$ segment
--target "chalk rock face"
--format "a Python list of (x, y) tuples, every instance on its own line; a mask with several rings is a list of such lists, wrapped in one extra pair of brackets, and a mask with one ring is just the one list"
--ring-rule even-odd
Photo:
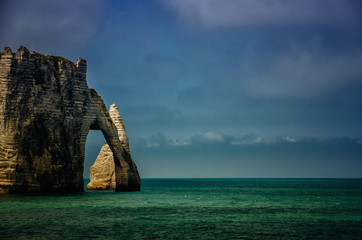
[(36, 53), (30, 53), (25, 47), (21, 47), (16, 53), (11, 52), (11, 48), (5, 48), (0, 54), (0, 193), (25, 192), (76, 192), (84, 190), (83, 181), (83, 173), (86, 138), (90, 129), (101, 130), (114, 156), (115, 190), (120, 191), (131, 191), (140, 189), (140, 181), (137, 169), (128, 152), (123, 146), (118, 135), (118, 131), (107, 110), (102, 99), (94, 89), (89, 89), (86, 80), (86, 61), (79, 58), (76, 64), (60, 57), (46, 56)]
[(104, 144), (95, 162), (90, 170), (90, 182), (86, 186), (88, 190), (112, 190), (116, 188), (116, 183), (115, 174), (114, 170), (115, 166), (112, 152), (108, 145), (109, 144)]
[[(114, 156), (112, 152), (107, 143), (103, 145), (103, 146), (94, 164), (90, 170), (90, 182), (87, 186), (87, 189), (92, 190), (104, 190), (115, 189), (116, 187)], [(109, 112), (112, 120), (116, 127), (118, 131), (118, 135), (121, 143), (123, 147), (126, 151), (130, 159), (131, 157), (129, 145), (129, 141), (125, 130), (125, 126), (123, 122), (118, 109), (115, 104), (112, 104)], [(133, 169), (137, 166), (129, 166), (127, 162), (125, 161), (120, 163), (123, 167), (123, 175), (127, 176), (130, 169)], [(132, 173), (135, 171), (131, 171), (131, 175)]]

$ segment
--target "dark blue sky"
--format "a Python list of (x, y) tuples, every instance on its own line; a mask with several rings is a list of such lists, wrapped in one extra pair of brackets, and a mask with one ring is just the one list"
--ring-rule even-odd
[[(48, 55), (60, 55), (74, 61), (81, 56), (88, 61), (88, 84), (100, 93), (107, 105), (116, 103), (125, 122), (131, 145), (131, 150), (142, 177), (362, 177), (362, 3), (358, 0), (196, 0), (98, 1), (0, 0), (0, 47), (10, 46), (14, 52), (21, 45)], [(86, 176), (104, 140), (100, 133), (92, 133), (88, 138), (87, 149)]]

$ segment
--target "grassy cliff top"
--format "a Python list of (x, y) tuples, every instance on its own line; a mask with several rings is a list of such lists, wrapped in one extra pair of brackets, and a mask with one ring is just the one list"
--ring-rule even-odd
[(59, 56), (45, 55), (34, 51), (31, 53), (26, 47), (22, 46), (18, 49), (18, 51), (13, 53), (9, 47), (5, 47), (3, 51), (4, 52), (0, 52), (0, 58), (1, 58), (3, 54), (7, 54), (12, 53), (13, 57), (14, 56), (18, 53), (16, 52), (22, 52), (29, 56), (32, 56), (42, 61), (51, 61), (49, 60), (60, 62), (68, 63), (73, 65), (75, 64), (71, 61), (63, 57)]
[(45, 55), (38, 53), (32, 53), (30, 54), (40, 60), (45, 61), (43, 60), (47, 61), (51, 60), (59, 62), (69, 63), (74, 65), (75, 64), (71, 61), (63, 57), (59, 56)]

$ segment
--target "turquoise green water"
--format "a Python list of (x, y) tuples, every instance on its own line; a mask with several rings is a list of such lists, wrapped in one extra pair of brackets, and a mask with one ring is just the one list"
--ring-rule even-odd
[(275, 179), (142, 179), (142, 192), (120, 193), (101, 191), (87, 191), (83, 194), (60, 196), (0, 196), (0, 238), (55, 239), (209, 239), (362, 239), (362, 180)]

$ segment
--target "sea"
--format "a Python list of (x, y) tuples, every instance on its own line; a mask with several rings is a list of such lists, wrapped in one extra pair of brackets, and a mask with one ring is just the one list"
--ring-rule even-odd
[[(67, 195), (0, 195), (0, 239), (142, 239), (146, 240), (155, 239), (263, 239), (362, 239), (362, 179), (142, 179), (142, 190), (138, 192), (88, 191), (83, 193)], [(90, 180), (85, 179), (85, 185)]]

